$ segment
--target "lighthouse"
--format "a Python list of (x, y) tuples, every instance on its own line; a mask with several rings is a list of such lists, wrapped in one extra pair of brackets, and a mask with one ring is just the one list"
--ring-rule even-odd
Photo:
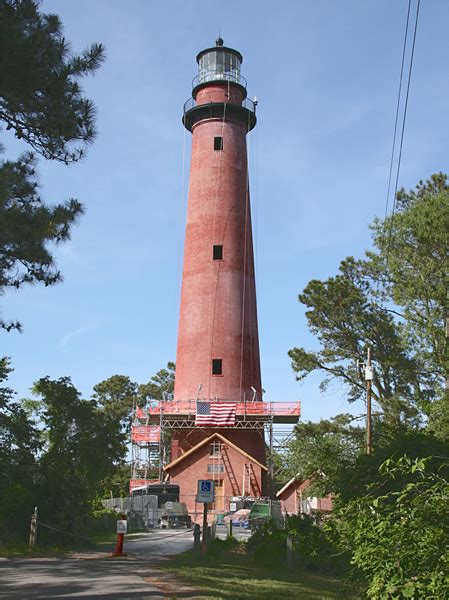
[[(248, 98), (246, 81), (241, 72), (243, 59), (240, 52), (225, 45), (219, 36), (215, 45), (197, 54), (198, 71), (192, 82), (191, 96), (184, 105), (183, 125), (191, 133), (192, 145), (176, 364), (174, 397), (136, 410), (133, 432), (136, 442), (148, 452), (159, 449), (160, 471), (163, 481), (179, 487), (180, 501), (185, 503), (190, 514), (197, 514), (196, 500), (197, 480), (212, 479), (215, 484), (215, 501), (211, 510), (218, 513), (231, 510), (236, 498), (259, 497), (266, 494), (269, 471), (265, 451), (267, 443), (273, 450), (273, 423), (297, 423), (299, 416), (299, 403), (265, 403), (262, 394), (248, 164), (247, 137), (256, 125), (256, 102)], [(151, 483), (139, 463), (133, 471), (130, 487)], [(170, 454), (165, 454), (169, 442)]]
[(253, 250), (246, 137), (256, 124), (255, 105), (247, 99), (246, 83), (241, 73), (242, 56), (238, 51), (224, 46), (222, 38), (217, 38), (216, 46), (199, 52), (197, 59), (199, 69), (193, 83), (192, 98), (187, 104), (183, 119), (184, 126), (192, 133), (192, 147), (177, 355), (174, 400), (187, 400), (199, 396), (208, 399), (218, 398), (241, 402), (262, 399)]
[[(183, 124), (192, 133), (192, 146), (178, 340), (174, 397), (175, 401), (203, 400), (213, 402), (253, 403), (262, 400), (253, 246), (251, 220), (247, 142), (247, 135), (256, 125), (255, 103), (247, 98), (246, 80), (241, 73), (242, 55), (237, 50), (224, 46), (223, 39), (217, 38), (215, 46), (202, 51), (197, 55), (198, 73), (193, 81), (192, 98), (185, 104)], [(236, 436), (234, 431), (230, 438), (245, 437), (244, 446), (264, 462), (263, 437), (259, 434)], [(184, 436), (176, 436), (174, 452), (178, 441), (182, 449)], [(202, 433), (198, 432), (195, 438), (199, 439)]]

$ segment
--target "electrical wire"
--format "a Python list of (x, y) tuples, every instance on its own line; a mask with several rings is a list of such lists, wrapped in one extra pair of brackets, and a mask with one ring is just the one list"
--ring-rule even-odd
[(407, 113), (410, 87), (413, 64), (417, 30), (419, 18), (420, 0), (418, 0), (417, 4), (412, 47), (408, 74), (407, 87), (402, 126), (398, 160), (395, 183), (395, 188), (392, 212), (390, 220), (390, 224), (388, 237), (386, 259), (386, 266), (388, 267), (391, 246), (394, 217), (397, 203), (397, 190), (401, 164), (403, 143)]
[(409, 21), (411, 5), (411, 0), (408, 0), (408, 6), (403, 47), (398, 93), (393, 138), (390, 162), (388, 185), (384, 219), (387, 218), (391, 186), (394, 158), (394, 154), (396, 143), (397, 128), (399, 116), (400, 101), (402, 93), (402, 84), (406, 50), (408, 34)]

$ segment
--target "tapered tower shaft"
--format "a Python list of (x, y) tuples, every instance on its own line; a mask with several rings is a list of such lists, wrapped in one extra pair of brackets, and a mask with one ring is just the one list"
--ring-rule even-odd
[(222, 46), (217, 39), (217, 46), (198, 54), (199, 74), (195, 80), (191, 103), (186, 106), (183, 123), (192, 133), (192, 148), (178, 342), (174, 400), (186, 400), (199, 398), (241, 401), (261, 400), (261, 383), (256, 298), (246, 136), (256, 123), (254, 105), (247, 100), (245, 83), (240, 74), (241, 55), (236, 51)]

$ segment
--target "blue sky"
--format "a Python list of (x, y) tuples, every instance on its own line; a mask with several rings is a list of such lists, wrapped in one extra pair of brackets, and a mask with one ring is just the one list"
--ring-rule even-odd
[[(189, 163), (190, 135), (181, 125), (182, 105), (190, 95), (197, 51), (214, 44), (219, 26), (226, 44), (241, 51), (250, 96), (258, 96), (258, 125), (249, 137), (249, 148), (263, 385), (268, 399), (282, 401), (302, 400), (303, 419), (315, 420), (349, 410), (343, 387), (336, 385), (323, 395), (318, 388), (319, 376), (297, 383), (286, 352), (295, 345), (315, 348), (297, 297), (309, 280), (326, 278), (336, 272), (340, 260), (349, 255), (360, 256), (371, 243), (367, 224), (384, 213), (407, 0), (323, 0), (220, 2), (134, 0), (131, 4), (114, 0), (44, 0), (41, 11), (58, 13), (75, 52), (96, 41), (106, 44), (107, 61), (97, 74), (83, 82), (86, 95), (97, 103), (99, 136), (83, 162), (69, 167), (40, 160), (39, 167), (42, 194), (49, 203), (75, 197), (84, 203), (88, 211), (73, 232), (72, 241), (54, 252), (65, 282), (51, 288), (35, 287), (7, 293), (1, 300), (2, 317), (22, 320), (24, 333), (2, 333), (1, 355), (10, 355), (15, 371), (10, 381), (21, 397), (27, 395), (34, 380), (47, 375), (53, 378), (68, 375), (85, 396), (90, 395), (93, 385), (118, 372), (142, 384), (175, 357)], [(447, 171), (449, 126), (447, 104), (449, 81), (447, 74), (449, 4), (444, 0), (422, 2), (399, 185), (410, 187), (437, 170)], [(14, 158), (24, 147), (2, 131), (7, 158)]]

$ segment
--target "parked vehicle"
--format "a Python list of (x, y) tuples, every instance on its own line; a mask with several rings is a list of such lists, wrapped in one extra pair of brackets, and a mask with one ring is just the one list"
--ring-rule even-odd
[(163, 508), (163, 513), (160, 519), (160, 526), (164, 529), (166, 528), (191, 527), (192, 523), (191, 517), (188, 513), (187, 508), (185, 503), (175, 502), (168, 501)]
[(251, 508), (248, 519), (250, 525), (251, 531), (255, 531), (264, 523), (269, 519), (274, 519), (277, 524), (281, 525), (283, 521), (280, 502), (271, 500), (262, 500), (254, 502)]
[(179, 498), (180, 490), (179, 485), (164, 483), (157, 483), (138, 487), (131, 492), (131, 497), (150, 495), (156, 495), (158, 498), (158, 508), (162, 508), (167, 501), (170, 501), (179, 503)]
[(184, 527), (189, 528), (192, 526), (192, 518), (188, 515), (171, 515), (173, 514), (167, 515), (168, 514), (161, 516), (161, 522), (160, 524), (162, 529), (171, 528), (180, 528)]

